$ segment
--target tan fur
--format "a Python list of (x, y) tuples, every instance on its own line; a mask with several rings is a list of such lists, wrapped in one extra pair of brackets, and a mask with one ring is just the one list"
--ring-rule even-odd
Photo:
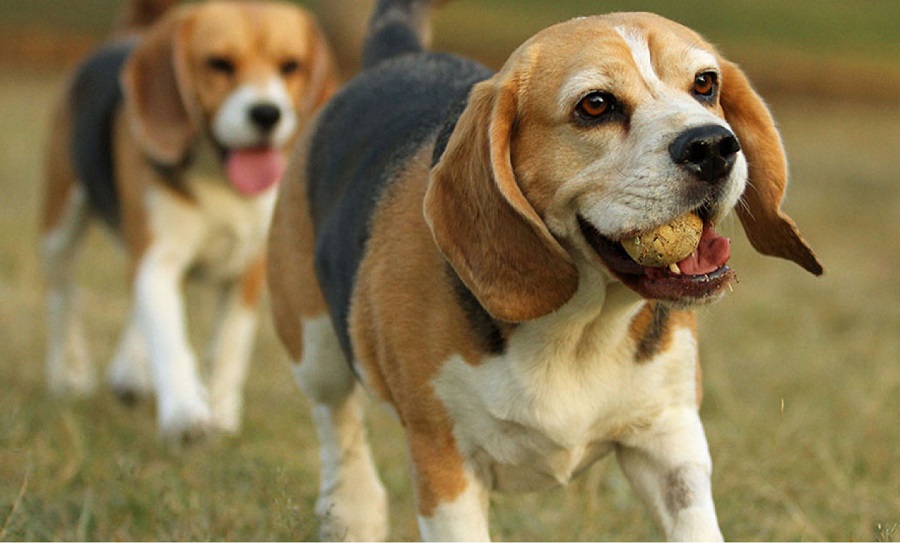
[(739, 205), (736, 210), (749, 240), (755, 249), (764, 254), (792, 260), (810, 272), (819, 275), (823, 273), (823, 268), (791, 219), (780, 209), (787, 183), (787, 163), (785, 153), (772, 118), (759, 96), (754, 92), (746, 78), (734, 63), (722, 60), (723, 73), (722, 106), (725, 111), (725, 116), (742, 142), (749, 163), (750, 177), (747, 189), (741, 198), (746, 205)]
[(269, 289), (273, 292), (271, 303), (276, 329), (292, 360), (300, 360), (303, 346), (302, 330), (299, 324), (301, 320), (325, 316), (328, 310), (316, 277), (314, 267), (314, 234), (312, 220), (309, 211), (306, 186), (303, 180), (306, 164), (307, 141), (302, 141), (297, 146), (282, 184), (274, 211), (269, 240), (267, 275)]
[[(686, 122), (733, 124), (750, 163), (750, 182), (744, 197), (758, 222), (744, 228), (761, 252), (790, 258), (816, 274), (818, 263), (788, 218), (779, 211), (785, 180), (780, 139), (762, 102), (709, 44), (692, 32), (651, 14), (633, 14), (574, 20), (545, 30), (521, 46), (494, 77), (475, 86), (438, 163), (430, 170), (433, 140), (424, 141), (409, 161), (391, 166), (392, 177), (370, 218), (370, 232), (350, 303), (349, 329), (355, 368), (373, 397), (393, 407), (406, 432), (423, 537), (486, 538), (479, 497), (508, 474), (511, 488), (532, 488), (535, 481), (563, 483), (601, 455), (615, 449), (629, 477), (673, 538), (721, 538), (709, 488), (709, 452), (697, 413), (702, 397), (695, 314), (678, 306), (658, 314), (659, 302), (645, 300), (611, 276), (580, 231), (575, 216), (622, 184), (623, 169), (601, 168), (607, 155), (640, 173), (642, 164), (632, 164), (637, 128), (616, 121), (573, 130), (572, 112), (581, 97), (564, 94), (601, 80), (629, 111), (645, 108), (645, 155), (660, 156), (667, 189), (652, 186), (674, 202), (680, 174), (662, 142), (683, 132)], [(303, 177), (308, 143), (302, 141), (289, 182), (283, 187), (270, 239), (270, 284), (278, 330), (292, 357), (305, 366), (301, 322), (326, 314), (313, 265), (314, 237)], [(455, 289), (457, 278), (499, 322), (507, 350), (489, 353), (481, 344)], [(696, 69), (711, 69), (721, 65), (721, 103), (702, 105), (690, 94)], [(332, 478), (353, 485), (343, 468), (357, 457), (355, 449), (330, 457)], [(731, 189), (716, 213), (724, 217), (744, 188), (743, 170), (728, 177)], [(334, 522), (356, 538), (369, 534), (350, 513)], [(694, 494), (672, 505), (654, 499), (660, 493), (689, 487)], [(341, 507), (339, 491), (324, 489), (319, 502)], [(313, 396), (317, 410), (337, 410), (345, 398), (329, 403)], [(640, 66), (643, 38), (654, 66)], [(622, 220), (613, 235), (641, 227)], [(686, 210), (663, 209), (662, 224)], [(651, 190), (628, 195), (641, 203)], [(344, 424), (343, 431), (359, 433), (358, 427)], [(322, 424), (321, 435), (334, 430)], [(328, 361), (309, 362), (327, 368)]]
[[(121, 224), (117, 233), (127, 251), (129, 279), (136, 299), (133, 325), (141, 324), (142, 334), (162, 338), (148, 350), (155, 372), (174, 382), (192, 381), (171, 394), (169, 413), (159, 408), (161, 433), (177, 440), (205, 430), (210, 421), (228, 432), (237, 431), (240, 421), (240, 391), (255, 332), (255, 311), (261, 297), (265, 276), (264, 241), (275, 190), (246, 196), (232, 185), (212, 139), (227, 152), (265, 145), (284, 153), (296, 139), (298, 130), (337, 88), (338, 76), (327, 44), (311, 13), (288, 3), (211, 1), (177, 6), (141, 34), (120, 76), (125, 100), (114, 114), (111, 140)], [(71, 114), (67, 87), (52, 121), (47, 151), (46, 184), (42, 226), (53, 310), (54, 335), (67, 337), (51, 339), (48, 368), (63, 367), (75, 340), (69, 340), (72, 309), (69, 266), (74, 247), (84, 228), (63, 224), (79, 190), (70, 155)], [(179, 286), (184, 274), (199, 268), (225, 292), (221, 323), (212, 340), (214, 364), (225, 367), (223, 381), (210, 380), (224, 406), (223, 413), (210, 413), (204, 389), (196, 375), (194, 354), (186, 342)], [(278, 107), (281, 123), (270, 134), (256, 133), (249, 114), (254, 100), (266, 100)], [(153, 19), (172, 1), (134, 0), (122, 24), (136, 29)], [(131, 359), (140, 348), (129, 346), (124, 338), (114, 386), (145, 388)], [(220, 141), (229, 131), (215, 125), (223, 111), (247, 127), (249, 143)], [(230, 74), (210, 65), (214, 58), (224, 58), (234, 66)], [(164, 169), (177, 172), (173, 177), (163, 174)], [(87, 214), (85, 202), (79, 210)]]
[[(466, 487), (461, 475), (462, 461), (454, 445), (452, 430), (442, 405), (433, 394), (422, 394), (441, 367), (439, 362), (458, 352), (468, 363), (477, 364), (482, 356), (476, 345), (450, 285), (444, 278), (444, 265), (423, 219), (421, 209), (430, 157), (429, 147), (425, 146), (397, 175), (397, 181), (382, 199), (373, 218), (372, 238), (381, 242), (371, 246), (360, 267), (358, 281), (351, 306), (351, 338), (357, 350), (356, 355), (367, 384), (376, 395), (394, 406), (410, 437), (408, 443), (415, 463), (419, 513), (428, 516), (438, 502), (452, 499)], [(402, 276), (404, 288), (384, 288), (384, 284), (393, 284)], [(418, 302), (426, 297), (437, 302), (427, 308)]]

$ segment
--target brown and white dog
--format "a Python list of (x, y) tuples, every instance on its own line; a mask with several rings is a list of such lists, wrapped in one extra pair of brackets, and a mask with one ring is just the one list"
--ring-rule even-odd
[[(364, 71), (332, 97), (299, 144), (281, 188), (270, 235), (269, 278), (278, 333), (294, 361), (300, 386), (311, 399), (321, 448), (322, 476), (318, 506), (324, 536), (379, 540), (387, 534), (385, 492), (375, 472), (362, 425), (359, 379), (376, 400), (389, 406), (405, 428), (421, 534), (426, 540), (488, 540), (488, 492), (521, 491), (565, 483), (603, 455), (614, 451), (628, 477), (670, 539), (721, 539), (710, 486), (711, 459), (698, 412), (701, 394), (694, 306), (718, 299), (732, 282), (728, 241), (712, 229), (735, 207), (753, 246), (763, 253), (789, 259), (818, 276), (823, 270), (790, 219), (779, 210), (787, 177), (784, 152), (771, 116), (740, 70), (690, 29), (650, 13), (617, 14), (576, 19), (545, 29), (520, 46), (497, 73), (455, 56), (424, 52), (421, 37), (427, 24), (428, 1), (382, 0), (375, 9), (364, 53)], [(705, 221), (700, 247), (675, 270), (644, 268), (628, 257), (617, 241), (668, 222), (691, 210)]]
[[(82, 63), (68, 83), (51, 126), (46, 168), (46, 189), (43, 219), (43, 254), (48, 283), (48, 385), (55, 392), (87, 393), (95, 382), (73, 300), (73, 259), (90, 219), (101, 218), (126, 247), (133, 290), (133, 310), (107, 374), (113, 390), (125, 398), (155, 390), (160, 431), (165, 438), (181, 439), (212, 428), (236, 433), (241, 421), (242, 389), (256, 328), (257, 308), (264, 278), (264, 248), (278, 181), (297, 130), (337, 86), (327, 45), (311, 14), (287, 3), (211, 2), (175, 7), (139, 35), (112, 41)], [(188, 272), (201, 272), (221, 289), (220, 313), (209, 351), (210, 377), (207, 387), (188, 341), (182, 283)], [(169, 1), (136, 0), (125, 26), (147, 20)]]

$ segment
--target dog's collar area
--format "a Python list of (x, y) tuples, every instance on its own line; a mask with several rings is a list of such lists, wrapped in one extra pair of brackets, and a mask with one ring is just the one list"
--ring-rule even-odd
[(709, 298), (719, 293), (736, 279), (736, 274), (727, 264), (730, 254), (729, 243), (727, 239), (719, 235), (705, 222), (700, 244), (694, 254), (678, 264), (681, 269), (678, 273), (668, 268), (653, 268), (643, 266), (633, 260), (625, 251), (621, 244), (603, 235), (588, 221), (580, 215), (577, 218), (582, 233), (588, 243), (614, 276), (627, 286), (645, 298), (679, 302)]

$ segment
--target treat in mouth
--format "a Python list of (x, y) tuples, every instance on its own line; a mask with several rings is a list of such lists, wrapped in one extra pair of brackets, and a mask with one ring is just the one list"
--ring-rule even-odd
[[(683, 216), (662, 226), (624, 240), (615, 241), (600, 234), (593, 225), (580, 215), (578, 219), (582, 234), (613, 275), (629, 288), (646, 298), (679, 302), (700, 300), (710, 298), (724, 290), (735, 279), (735, 273), (727, 265), (730, 255), (730, 240), (717, 233), (711, 224), (692, 213), (693, 218)], [(638, 257), (631, 256), (625, 248), (630, 245)], [(699, 237), (696, 230), (699, 221)]]
[(268, 148), (254, 148), (252, 149), (239, 149), (231, 150), (227, 153), (226, 164), (227, 175), (233, 186), (241, 193), (246, 196), (254, 196), (263, 192), (280, 181), (285, 169), (286, 161), (282, 152), (276, 149)]
[(687, 213), (667, 223), (633, 237), (623, 239), (621, 243), (626, 252), (638, 263), (647, 267), (669, 267), (686, 258), (696, 251), (703, 232), (703, 221), (695, 213)]

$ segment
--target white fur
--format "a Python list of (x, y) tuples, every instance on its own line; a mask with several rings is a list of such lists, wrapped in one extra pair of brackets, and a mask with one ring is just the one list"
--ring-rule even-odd
[(85, 232), (89, 217), (88, 205), (82, 187), (75, 186), (72, 190), (58, 226), (44, 236), (42, 247), (42, 257), (47, 280), (47, 317), (48, 351), (46, 361), (46, 371), (48, 387), (55, 394), (80, 396), (90, 394), (96, 386), (96, 379), (89, 355), (83, 329), (79, 320), (73, 273), (77, 248)]
[[(253, 84), (247, 83), (238, 87), (225, 101), (216, 114), (212, 123), (213, 134), (219, 143), (230, 148), (254, 147), (265, 143), (278, 148), (285, 144), (297, 128), (298, 118), (291, 98), (281, 78), (273, 76), (263, 84)], [(270, 135), (262, 134), (252, 122), (249, 113), (252, 107), (260, 103), (269, 103), (279, 108), (282, 116)]]
[(427, 517), (419, 515), (418, 522), (421, 535), (424, 541), (490, 541), (487, 517), (489, 502), (489, 492), (472, 473), (466, 472), (466, 489), (451, 502), (443, 502), (437, 506), (432, 515)]
[[(472, 365), (455, 356), (445, 362), (433, 385), (454, 421), (456, 442), (477, 473), (492, 474), (483, 483), (500, 490), (525, 491), (568, 482), (579, 470), (616, 449), (631, 481), (659, 519), (669, 538), (720, 539), (709, 483), (711, 465), (707, 445), (697, 413), (695, 380), (697, 345), (689, 330), (676, 332), (670, 348), (645, 363), (636, 363), (628, 353), (627, 329), (643, 302), (620, 288), (610, 288), (603, 300), (596, 282), (588, 277), (571, 302), (553, 314), (521, 325), (511, 334), (505, 353)], [(692, 491), (677, 501), (665, 497), (687, 487)], [(469, 513), (468, 521), (478, 525), (484, 520)]]
[(321, 522), (320, 531), (323, 540), (377, 541), (386, 539), (388, 526), (386, 493), (379, 479), (366, 438), (361, 407), (361, 391), (341, 349), (328, 316), (302, 321), (303, 355), (295, 367), (295, 375), (301, 388), (313, 402), (313, 418), (320, 446), (321, 478), (316, 510)]
[[(243, 387), (256, 328), (256, 307), (247, 307), (241, 299), (240, 276), (262, 254), (276, 194), (274, 187), (251, 199), (239, 195), (224, 178), (224, 173), (208, 144), (198, 147), (193, 168), (185, 178), (194, 201), (188, 201), (162, 186), (151, 185), (145, 195), (151, 242), (136, 265), (133, 312), (124, 329), (106, 378), (119, 395), (143, 394), (155, 390), (161, 436), (177, 440), (207, 431), (211, 426), (233, 433), (239, 429)], [(43, 242), (44, 263), (48, 279), (48, 386), (53, 391), (86, 394), (95, 387), (81, 324), (75, 311), (72, 267), (78, 244), (89, 221), (86, 198), (78, 185), (73, 190), (59, 226), (47, 234)], [(182, 288), (187, 271), (197, 269), (218, 283), (223, 300), (217, 329), (209, 352), (212, 359), (211, 399), (189, 342)]]
[[(141, 332), (147, 343), (157, 396), (160, 430), (165, 437), (176, 437), (205, 431), (211, 426), (230, 432), (239, 430), (243, 386), (256, 327), (255, 308), (247, 308), (240, 300), (240, 286), (237, 279), (262, 252), (274, 202), (275, 190), (271, 189), (253, 199), (240, 196), (221, 177), (213, 178), (202, 171), (190, 177), (189, 185), (196, 202), (186, 202), (164, 188), (150, 188), (147, 196), (152, 240), (139, 265), (135, 286), (136, 311)], [(198, 267), (209, 277), (220, 281), (224, 303), (210, 352), (212, 356), (211, 399), (198, 371), (196, 357), (189, 344), (181, 288), (181, 283), (187, 271)]]
[[(611, 145), (592, 163), (563, 183), (556, 200), (558, 208), (549, 209), (545, 219), (552, 232), (566, 238), (578, 238), (578, 228), (571, 211), (573, 207), (601, 233), (614, 239), (632, 232), (652, 228), (690, 210), (690, 205), (699, 206), (702, 202), (687, 203), (691, 174), (674, 164), (668, 152), (669, 145), (684, 129), (704, 125), (717, 125), (730, 129), (727, 122), (686, 93), (683, 86), (673, 87), (660, 79), (653, 68), (646, 37), (635, 28), (616, 28), (629, 47), (647, 91), (631, 113), (627, 138), (618, 145)], [(563, 111), (570, 110), (582, 97), (595, 90), (614, 90), (616, 83), (610, 76), (595, 68), (588, 68), (571, 75), (559, 91), (557, 102)], [(721, 183), (721, 192), (710, 217), (714, 223), (720, 222), (738, 200), (747, 182), (747, 162), (741, 151), (727, 179)], [(684, 60), (689, 74), (719, 70), (715, 57), (705, 50), (690, 49)]]

